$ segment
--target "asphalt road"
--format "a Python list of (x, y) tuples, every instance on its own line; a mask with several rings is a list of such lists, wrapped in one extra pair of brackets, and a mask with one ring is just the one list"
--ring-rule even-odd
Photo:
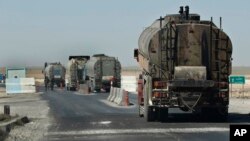
[(150, 141), (154, 140), (161, 141), (211, 141), (215, 140), (222, 141), (229, 141), (229, 125), (232, 123), (245, 123), (250, 122), (249, 115), (245, 115), (230, 113), (229, 118), (229, 122), (225, 123), (211, 122), (205, 122), (191, 114), (184, 114), (176, 110), (172, 110), (170, 116), (170, 120), (164, 123), (160, 122), (147, 122), (142, 118), (137, 115), (136, 95), (130, 95), (130, 101), (136, 105), (134, 105), (127, 107), (121, 107), (107, 101), (108, 93), (100, 93), (85, 95), (74, 92), (70, 92), (59, 89), (46, 92), (43, 96), (43, 98), (49, 101), (50, 111), (50, 116), (52, 116), (54, 120), (45, 139), (43, 140), (56, 141), (80, 141), (85, 140), (90, 141), (94, 140), (123, 141), (139, 141), (137, 140)]

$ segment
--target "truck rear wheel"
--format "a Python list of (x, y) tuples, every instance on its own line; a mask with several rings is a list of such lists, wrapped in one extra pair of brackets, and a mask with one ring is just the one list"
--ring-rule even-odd
[(221, 107), (209, 108), (205, 107), (207, 108), (202, 108), (202, 112), (201, 112), (203, 120), (208, 121), (219, 121), (223, 122), (227, 121), (228, 117), (228, 108), (226, 107)]
[(70, 87), (69, 90), (72, 91), (76, 91), (76, 87)]
[(218, 115), (219, 116), (218, 119), (223, 122), (226, 122), (228, 119), (228, 108), (226, 107), (221, 107), (217, 109)]
[(143, 106), (145, 107), (145, 111), (144, 116), (147, 122), (155, 121), (156, 117), (156, 115), (153, 107), (149, 106)]

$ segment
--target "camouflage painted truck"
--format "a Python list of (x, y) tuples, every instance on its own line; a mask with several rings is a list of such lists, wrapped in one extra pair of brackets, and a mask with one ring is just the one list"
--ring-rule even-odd
[(48, 63), (46, 62), (44, 66), (44, 71), (43, 69), (44, 76), (44, 80), (46, 91), (49, 86), (53, 91), (54, 85), (57, 85), (57, 87), (65, 87), (65, 76), (66, 70), (64, 66), (60, 63)]
[(90, 88), (92, 92), (98, 92), (102, 90), (102, 89), (108, 92), (110, 90), (111, 82), (112, 80), (112, 85), (115, 87), (120, 87), (121, 85), (121, 65), (119, 61), (114, 57), (107, 56), (103, 54), (95, 54), (97, 55), (93, 55), (87, 63), (85, 69), (85, 78), (86, 82)]
[(76, 90), (79, 85), (84, 83), (84, 74), (85, 66), (90, 57), (91, 56), (69, 56), (69, 60), (67, 66), (66, 79), (67, 77), (67, 85), (66, 83), (67, 90)]
[[(188, 5), (184, 8), (180, 7), (179, 14), (168, 15), (155, 21), (152, 25), (144, 30), (140, 36), (139, 41), (139, 48), (134, 50), (134, 55), (143, 70), (138, 83), (138, 91), (139, 115), (145, 117), (146, 121), (153, 121), (155, 120), (164, 121), (168, 119), (168, 112), (169, 108), (178, 108), (184, 111), (191, 111), (203, 117), (214, 118), (226, 120), (228, 115), (229, 93), (229, 82), (228, 77), (231, 73), (231, 66), (232, 44), (230, 39), (224, 31), (213, 23), (212, 18), (208, 21), (204, 20), (200, 20), (200, 15), (196, 14), (190, 14)], [(220, 19), (220, 26), (221, 24), (221, 17)]]

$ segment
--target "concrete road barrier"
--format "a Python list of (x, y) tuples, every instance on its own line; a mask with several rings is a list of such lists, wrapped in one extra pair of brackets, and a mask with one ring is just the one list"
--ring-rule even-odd
[(7, 94), (24, 93), (35, 93), (36, 91), (35, 83), (35, 79), (33, 78), (10, 78), (6, 79), (6, 92)]
[(119, 88), (117, 88), (116, 97), (114, 101), (114, 103), (118, 104), (119, 99), (120, 95), (120, 93), (121, 89)]
[(113, 97), (113, 92), (114, 88), (112, 86), (110, 89), (110, 93), (107, 99), (109, 101), (111, 101), (112, 95)]
[(122, 106), (123, 106), (124, 96), (124, 90), (122, 89), (120, 89), (119, 93), (117, 94), (119, 94), (116, 100), (116, 104)]
[(113, 89), (112, 96), (110, 101), (113, 102), (115, 100), (117, 91), (117, 88), (114, 87)]
[(113, 87), (111, 87), (110, 93), (107, 99), (109, 101), (115, 103), (120, 106), (128, 106), (129, 104), (128, 95), (128, 91), (125, 91), (124, 89)]

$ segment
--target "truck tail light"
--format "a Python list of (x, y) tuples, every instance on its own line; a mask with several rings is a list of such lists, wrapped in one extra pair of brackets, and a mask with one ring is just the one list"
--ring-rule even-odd
[(228, 85), (228, 83), (226, 82), (216, 82), (215, 85), (217, 87), (224, 88), (222, 87), (227, 87)]
[(153, 97), (158, 98), (163, 98), (167, 97), (167, 94), (165, 93), (157, 92), (153, 92)]
[(153, 86), (155, 88), (165, 88), (167, 85), (167, 83), (162, 81), (154, 81)]

